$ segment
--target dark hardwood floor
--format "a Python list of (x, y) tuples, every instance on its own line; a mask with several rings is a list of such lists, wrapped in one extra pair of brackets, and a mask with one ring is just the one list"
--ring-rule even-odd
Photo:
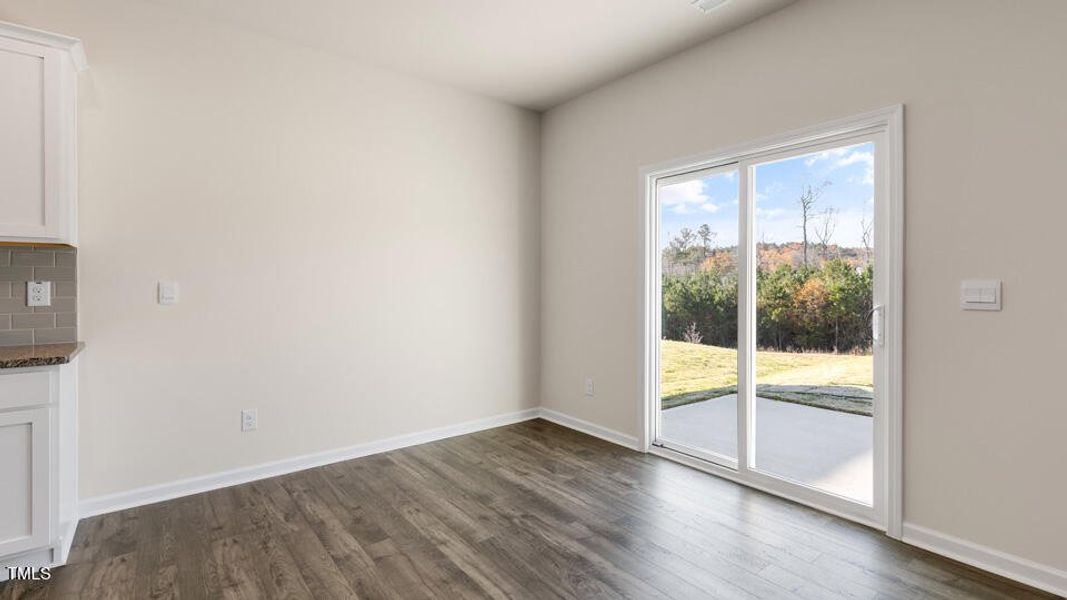
[(816, 599), (960, 598), (1021, 599), (1051, 597), (894, 541), (871, 530), (664, 460), (635, 452), (538, 420), (88, 519), (79, 526), (69, 562), (48, 583), (0, 583), (0, 598), (485, 598), (789, 598)]

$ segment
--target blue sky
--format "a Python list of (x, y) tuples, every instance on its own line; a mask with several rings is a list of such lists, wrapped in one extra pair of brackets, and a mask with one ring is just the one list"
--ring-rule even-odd
[[(836, 224), (831, 242), (847, 247), (862, 247), (862, 220), (872, 221), (873, 211), (873, 143), (864, 143), (796, 157), (782, 161), (759, 165), (755, 167), (757, 240), (772, 243), (782, 243), (802, 240), (801, 213), (798, 200), (806, 185), (816, 186), (829, 181), (814, 208), (816, 222), (821, 220), (820, 213), (832, 207)], [(681, 228), (688, 227), (694, 231), (706, 222), (716, 234), (714, 246), (736, 246), (738, 234), (738, 180), (736, 170), (663, 187), (660, 191), (661, 219), (661, 245), (665, 246)], [(809, 241), (814, 241), (814, 223), (809, 223)]]

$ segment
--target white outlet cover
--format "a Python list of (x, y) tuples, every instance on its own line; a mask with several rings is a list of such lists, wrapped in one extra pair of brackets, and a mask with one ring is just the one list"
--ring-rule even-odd
[(45, 281), (27, 281), (27, 306), (33, 307), (36, 306), (51, 306), (51, 282)]
[(257, 413), (256, 409), (245, 409), (241, 411), (241, 429), (243, 432), (256, 430), (258, 425), (257, 420)]

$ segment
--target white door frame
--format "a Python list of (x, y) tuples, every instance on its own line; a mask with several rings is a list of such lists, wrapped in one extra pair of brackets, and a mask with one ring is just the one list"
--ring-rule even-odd
[[(903, 105), (898, 105), (706, 153), (643, 168), (640, 173), (641, 297), (642, 304), (640, 373), (641, 377), (639, 448), (792, 500), (878, 528), (897, 540), (902, 536), (903, 300), (904, 186)], [(875, 457), (880, 480), (875, 482), (876, 510), (870, 514), (855, 509), (854, 504), (796, 486), (782, 486), (779, 480), (750, 469), (752, 440), (746, 440), (747, 423), (753, 416), (749, 406), (754, 385), (751, 361), (739, 367), (738, 395), (748, 401), (740, 403), (738, 465), (736, 470), (653, 445), (659, 416), (660, 260), (659, 243), (659, 211), (655, 195), (658, 179), (737, 162), (740, 186), (750, 186), (747, 165), (784, 152), (848, 142), (859, 137), (876, 141), (875, 165), (877, 202), (875, 208), (875, 297), (883, 300), (884, 345), (875, 349), (876, 370), (876, 410)], [(745, 262), (748, 253), (740, 252), (744, 277), (739, 283), (739, 307), (749, 306), (751, 310), (739, 312), (740, 328), (739, 348), (755, 347), (748, 335), (754, 318), (754, 303), (746, 301), (755, 291), (754, 271)], [(748, 202), (741, 215), (739, 244), (752, 245), (754, 202)]]

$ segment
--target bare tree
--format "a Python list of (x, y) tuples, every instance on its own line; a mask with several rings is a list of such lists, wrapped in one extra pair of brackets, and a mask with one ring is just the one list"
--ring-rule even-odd
[(832, 207), (825, 210), (821, 213), (820, 220), (815, 226), (814, 231), (815, 236), (819, 243), (823, 260), (827, 258), (829, 245), (835, 232), (837, 220), (836, 215), (836, 210)]
[(860, 220), (861, 230), (861, 238), (864, 249), (865, 257), (867, 264), (870, 264), (871, 260), (871, 254), (873, 238), (873, 221), (869, 221), (864, 217)]
[(816, 203), (821, 196), (825, 188), (831, 184), (830, 180), (816, 186), (809, 184), (805, 185), (804, 189), (798, 200), (802, 213), (802, 222), (800, 226), (803, 233), (803, 263), (806, 268), (809, 264), (809, 254), (808, 223), (813, 216)]
[(671, 242), (671, 247), (678, 252), (684, 252), (690, 248), (695, 238), (695, 235), (692, 230), (686, 227), (680, 229), (679, 233)]
[(702, 336), (698, 330), (695, 322), (691, 322), (682, 335), (684, 341), (693, 344), (700, 344), (702, 341)]

